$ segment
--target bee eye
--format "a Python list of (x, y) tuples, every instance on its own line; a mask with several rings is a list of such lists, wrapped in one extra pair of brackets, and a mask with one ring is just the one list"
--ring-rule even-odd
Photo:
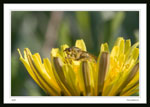
[(71, 50), (69, 47), (68, 51), (70, 52)]
[(67, 51), (65, 52), (69, 51), (69, 48), (67, 48), (63, 51)]

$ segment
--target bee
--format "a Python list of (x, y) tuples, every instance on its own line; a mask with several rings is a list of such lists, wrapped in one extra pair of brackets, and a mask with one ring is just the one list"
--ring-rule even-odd
[(97, 57), (87, 52), (82, 50), (77, 47), (72, 47), (70, 48), (66, 48), (64, 51), (66, 52), (67, 56), (66, 58), (68, 59), (72, 59), (76, 61), (82, 61), (87, 60), (96, 62), (97, 58)]

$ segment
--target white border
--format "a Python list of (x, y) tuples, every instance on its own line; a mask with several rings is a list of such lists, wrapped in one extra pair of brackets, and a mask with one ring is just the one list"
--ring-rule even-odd
[[(146, 103), (147, 86), (146, 85), (146, 29), (146, 4), (4, 4), (4, 73), (4, 103)], [(61, 97), (57, 96), (35, 96), (37, 97), (31, 96), (20, 96), (22, 97), (16, 96), (11, 96), (11, 45), (11, 11), (139, 11), (139, 37), (140, 47), (139, 45), (140, 51), (140, 63), (141, 61), (140, 65), (140, 96), (129, 96), (125, 97), (109, 96), (111, 97), (105, 96), (85, 96), (79, 97), (81, 96), (76, 97), (70, 96), (65, 96)]]

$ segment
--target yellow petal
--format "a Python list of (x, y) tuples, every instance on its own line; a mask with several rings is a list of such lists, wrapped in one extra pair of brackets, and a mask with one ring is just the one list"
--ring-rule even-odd
[(79, 84), (80, 90), (83, 95), (86, 95), (85, 90), (84, 80), (83, 75), (82, 69), (82, 65), (80, 63), (80, 68), (77, 73), (78, 73), (78, 78), (80, 83)]
[(57, 89), (59, 93), (60, 91), (60, 89), (56, 81), (52, 68), (51, 64), (48, 58), (44, 59), (43, 60), (45, 69), (48, 74), (50, 78), (50, 82), (56, 89), (56, 91)]
[(118, 37), (116, 41), (115, 42), (115, 46), (119, 46), (120, 44), (124, 39), (123, 37)]
[(119, 54), (124, 53), (125, 46), (124, 45), (124, 41), (123, 37), (120, 37), (116, 40), (115, 45), (116, 46), (120, 47), (119, 48), (119, 53), (117, 54), (121, 55)]
[(119, 47), (118, 46), (114, 46), (111, 52), (110, 56), (116, 58), (118, 57), (119, 51)]
[(84, 51), (87, 51), (86, 48), (85, 44), (83, 40), (83, 39), (79, 40), (76, 40), (75, 47), (77, 47)]
[(92, 96), (96, 96), (97, 94), (97, 88), (96, 90), (97, 86), (96, 87), (97, 83), (96, 85), (97, 82), (95, 80), (96, 78), (94, 74), (96, 74), (96, 67), (95, 63), (88, 61), (88, 65), (90, 73), (90, 85), (91, 89), (90, 87), (91, 93), (90, 91), (91, 95)]
[(101, 45), (101, 50), (100, 48), (101, 52), (109, 52), (108, 44), (106, 43), (105, 43)]
[(47, 93), (45, 89), (44, 90), (44, 86), (43, 88), (42, 86), (33, 72), (30, 66), (27, 61), (24, 60), (21, 53), (19, 49), (17, 49), (19, 53), (21, 62), (23, 63), (29, 74), (38, 85)]
[(129, 83), (126, 87), (127, 88), (122, 89), (125, 90), (129, 88), (133, 85), (137, 84), (139, 81), (139, 69), (138, 71), (134, 77)]
[(109, 64), (109, 54), (106, 52), (102, 52), (102, 54), (100, 58), (98, 72), (98, 95), (100, 92), (100, 95), (102, 95), (103, 85), (104, 85), (105, 75), (108, 70)]
[(98, 74), (97, 65), (94, 63), (90, 62), (90, 65), (92, 66), (89, 66), (91, 71), (91, 80), (92, 78), (91, 83), (91, 87), (93, 87), (93, 95), (96, 96), (97, 96), (98, 90), (98, 84), (97, 86), (98, 82)]
[(139, 84), (137, 84), (137, 85), (128, 91), (120, 95), (123, 96), (130, 96), (138, 92), (139, 92)]
[(68, 64), (64, 65), (63, 67), (65, 78), (68, 84), (72, 87), (72, 91), (74, 91), (71, 93), (76, 93), (73, 95), (78, 95), (79, 96), (80, 95), (80, 91), (78, 85), (78, 83), (76, 82), (78, 82), (74, 71), (73, 70), (72, 66)]
[(128, 85), (126, 88), (124, 88), (120, 94), (121, 95), (123, 95), (133, 89), (137, 88), (139, 84), (139, 81), (136, 81), (133, 85), (133, 83)]
[(54, 57), (53, 60), (53, 65), (55, 69), (54, 73), (56, 80), (58, 84), (62, 90), (62, 91), (65, 95), (70, 96), (71, 94), (71, 93), (70, 90), (71, 92), (70, 87), (67, 82), (66, 82), (64, 73), (63, 69), (62, 65), (63, 67), (63, 63), (60, 58), (56, 57)]
[(134, 77), (123, 90), (122, 89), (121, 95), (123, 95), (129, 91), (134, 88), (136, 88), (139, 83), (139, 70)]
[(139, 42), (135, 43), (131, 48), (130, 47), (126, 53), (126, 59), (127, 61), (135, 49), (139, 44)]
[(117, 94), (121, 94), (120, 93), (127, 85), (134, 77), (138, 71), (139, 69), (139, 63), (137, 63), (132, 69), (127, 76), (123, 82), (119, 87)]
[[(42, 74), (41, 76), (42, 72), (40, 72), (41, 70), (41, 65), (39, 65), (40, 60), (39, 62), (37, 57), (36, 60), (35, 59), (35, 57), (33, 57), (29, 54), (31, 54), (30, 50), (26, 48), (25, 51), (26, 54), (28, 59), (29, 65), (30, 65), (32, 70), (36, 76), (38, 80), (42, 86), (42, 88), (43, 86), (45, 90), (51, 95), (57, 95), (59, 94), (55, 91), (57, 90), (52, 89), (54, 88), (52, 87), (51, 86), (45, 79), (45, 77), (44, 79)], [(34, 58), (35, 61), (34, 62), (33, 60)]]
[(106, 52), (109, 53), (109, 50), (108, 45), (109, 44), (105, 43), (101, 45), (100, 50), (99, 57), (98, 55), (97, 62), (97, 68), (99, 65), (99, 63), (102, 52)]
[(23, 58), (19, 48), (17, 50), (20, 56), (20, 58)]
[(61, 46), (61, 51), (63, 51), (67, 48), (68, 48), (70, 47), (66, 44), (62, 45)]
[(119, 54), (125, 53), (124, 52), (125, 47), (124, 43), (124, 40), (123, 38), (120, 42), (119, 47)]
[(68, 48), (70, 47), (66, 44), (65, 44), (61, 46), (61, 53), (60, 51), (61, 57), (62, 55), (65, 59), (65, 54), (64, 50), (67, 48)]
[(134, 60), (136, 61), (139, 55), (139, 49), (137, 48), (136, 47), (133, 51), (132, 55)]
[(91, 87), (90, 83), (91, 83), (90, 75), (90, 71), (89, 66), (87, 61), (83, 61), (81, 64), (83, 76), (84, 85), (85, 89), (84, 87), (85, 91), (84, 89), (85, 93), (86, 97), (87, 96), (91, 94), (90, 91), (91, 93)]
[(125, 45), (125, 54), (131, 47), (131, 41), (130, 40), (126, 40)]
[(104, 87), (102, 92), (102, 96), (109, 96), (109, 94), (113, 86), (113, 82), (111, 82), (111, 81), (107, 79), (104, 84)]
[(56, 57), (60, 56), (59, 53), (59, 49), (57, 48), (52, 48), (51, 53), (52, 57)]

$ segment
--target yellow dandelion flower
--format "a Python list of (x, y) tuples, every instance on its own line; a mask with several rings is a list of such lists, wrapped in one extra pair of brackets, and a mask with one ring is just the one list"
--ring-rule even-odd
[(75, 46), (70, 48), (68, 45), (62, 45), (60, 49), (56, 48), (52, 49), (50, 54), (51, 58), (50, 61), (48, 58), (44, 58), (42, 62), (39, 53), (32, 54), (28, 48), (24, 48), (24, 58), (18, 48), (20, 56), (21, 63), (22, 62), (30, 75), (34, 80), (48, 95), (55, 96), (63, 96), (61, 95), (68, 96), (129, 96), (139, 92), (139, 55), (138, 42), (131, 46), (131, 40), (125, 40), (120, 36), (116, 41), (114, 46), (109, 53), (109, 48), (107, 43), (102, 44), (100, 48), (100, 52), (98, 57), (94, 57), (94, 56), (88, 53), (84, 42), (82, 39), (76, 41)]

